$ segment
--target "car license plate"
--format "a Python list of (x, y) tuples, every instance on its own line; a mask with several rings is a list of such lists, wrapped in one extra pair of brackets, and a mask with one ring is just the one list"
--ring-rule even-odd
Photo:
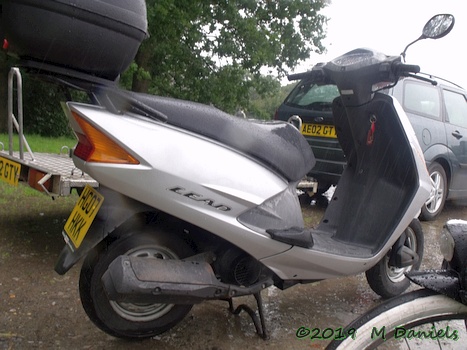
[(308, 136), (326, 137), (329, 138), (337, 138), (336, 132), (335, 130), (335, 126), (331, 125), (315, 124), (308, 124), (304, 123), (302, 127), (302, 134)]
[(87, 233), (104, 200), (104, 197), (92, 187), (88, 185), (86, 185), (66, 223), (64, 229), (64, 236), (65, 240), (72, 250), (78, 249)]
[(19, 181), (19, 178), (21, 170), (21, 164), (15, 162), (5, 158), (1, 157), (0, 158), (0, 179), (12, 185), (17, 186)]

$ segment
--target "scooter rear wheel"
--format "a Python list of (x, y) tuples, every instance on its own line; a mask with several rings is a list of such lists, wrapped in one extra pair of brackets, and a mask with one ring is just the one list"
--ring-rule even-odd
[(84, 310), (95, 325), (105, 332), (115, 337), (128, 338), (147, 338), (160, 334), (170, 329), (183, 319), (191, 309), (192, 305), (133, 303), (125, 303), (109, 300), (103, 286), (101, 279), (110, 264), (120, 255), (127, 255), (147, 258), (170, 259), (178, 259), (193, 255), (192, 251), (188, 244), (174, 235), (160, 230), (154, 227), (147, 227), (141, 232), (136, 232), (119, 239), (103, 247), (95, 253), (88, 256), (84, 262), (81, 270), (79, 286), (81, 300)]

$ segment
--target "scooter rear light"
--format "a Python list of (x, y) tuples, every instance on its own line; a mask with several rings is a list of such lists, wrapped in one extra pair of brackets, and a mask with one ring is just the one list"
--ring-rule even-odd
[(85, 160), (87, 160), (91, 155), (94, 151), (94, 147), (92, 145), (86, 137), (86, 136), (80, 133), (77, 132), (75, 133), (78, 139), (78, 143), (74, 151), (74, 155), (79, 158)]
[(83, 133), (75, 132), (78, 138), (78, 142), (73, 155), (88, 162), (125, 164), (140, 164), (138, 160), (128, 153), (127, 151), (108, 136), (74, 112), (71, 113), (79, 125)]

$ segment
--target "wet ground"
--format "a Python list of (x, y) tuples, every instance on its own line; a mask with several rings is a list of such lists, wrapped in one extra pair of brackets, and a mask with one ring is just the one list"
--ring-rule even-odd
[[(244, 312), (238, 316), (229, 314), (227, 302), (207, 302), (195, 306), (185, 320), (173, 330), (159, 337), (143, 341), (131, 342), (113, 338), (100, 331), (89, 321), (80, 304), (78, 293), (79, 266), (74, 267), (66, 276), (59, 276), (52, 270), (62, 245), (61, 230), (76, 198), (61, 198), (53, 202), (44, 195), (26, 191), (21, 186), (16, 189), (0, 183), (0, 349), (180, 349), (322, 349), (328, 342), (297, 338), (296, 333), (301, 327), (337, 330), (382, 300), (369, 288), (363, 275), (295, 287), (285, 291), (281, 291), (273, 287), (263, 292), (267, 322), (271, 337), (266, 342), (257, 336), (250, 318)], [(437, 238), (443, 222), (450, 218), (467, 218), (467, 207), (449, 205), (439, 220), (422, 224), (427, 239), (423, 268), (437, 268), (441, 260), (437, 245)], [(311, 222), (320, 219), (323, 210), (315, 207), (308, 207), (304, 212)], [(239, 300), (254, 308), (254, 298), (243, 298)]]

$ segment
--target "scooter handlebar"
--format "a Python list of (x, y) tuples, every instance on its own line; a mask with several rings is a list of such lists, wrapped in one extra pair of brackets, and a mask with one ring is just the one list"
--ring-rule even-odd
[(411, 73), (419, 73), (420, 71), (420, 66), (416, 65), (405, 64), (400, 62), (395, 62), (393, 67), (394, 73), (397, 76), (404, 76)]
[(300, 80), (305, 78), (313, 80), (314, 82), (318, 82), (323, 81), (325, 77), (323, 71), (320, 69), (315, 69), (313, 70), (301, 73), (293, 74), (287, 76), (287, 77), (289, 81)]
[(428, 82), (432, 84), (433, 85), (437, 85), (436, 81), (425, 77), (416, 75), (416, 73), (420, 73), (420, 66), (416, 65), (412, 65), (406, 64), (399, 62), (395, 62), (394, 65), (393, 69), (394, 73), (397, 77), (403, 76), (408, 77), (412, 77), (419, 80)]

